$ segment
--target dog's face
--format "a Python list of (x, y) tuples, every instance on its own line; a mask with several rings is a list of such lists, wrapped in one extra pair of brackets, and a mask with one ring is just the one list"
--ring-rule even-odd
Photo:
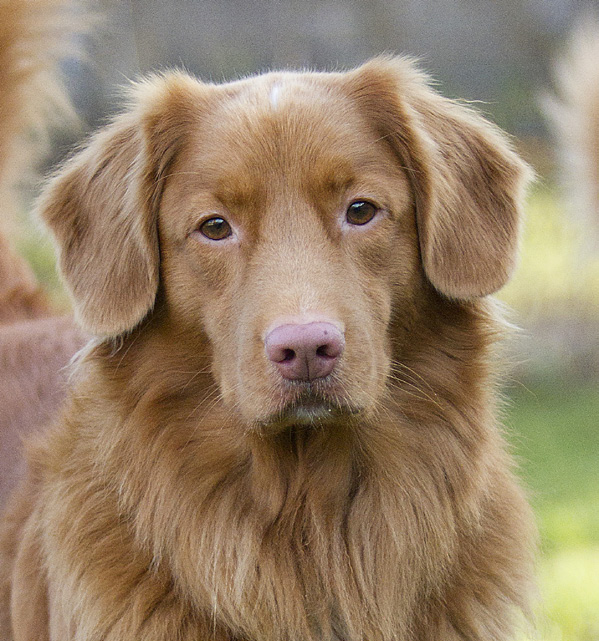
[(226, 403), (238, 413), (245, 425), (271, 427), (327, 421), (375, 410), (386, 386), (392, 354), (392, 327), (408, 329), (423, 291), (434, 288), (441, 295), (463, 300), (491, 293), (505, 282), (512, 268), (517, 241), (518, 209), (526, 171), (496, 131), (475, 115), (433, 94), (407, 62), (378, 60), (348, 74), (273, 74), (222, 86), (208, 86), (179, 74), (153, 80), (138, 89), (133, 107), (69, 164), (48, 192), (42, 205), (45, 217), (58, 238), (62, 268), (82, 324), (94, 333), (113, 336), (132, 330), (152, 310), (159, 285), (162, 289), (161, 306), (171, 326), (211, 345), (213, 374)]
[(237, 408), (247, 423), (322, 421), (341, 413), (363, 412), (380, 396), (389, 364), (388, 328), (392, 305), (409, 306), (418, 265), (417, 239), (410, 186), (404, 172), (386, 144), (350, 101), (333, 94), (327, 81), (317, 77), (275, 75), (237, 84), (227, 95), (215, 88), (210, 108), (201, 113), (171, 166), (162, 198), (159, 219), (163, 282), (170, 313), (190, 329), (201, 324), (213, 348), (214, 372), (226, 402)]

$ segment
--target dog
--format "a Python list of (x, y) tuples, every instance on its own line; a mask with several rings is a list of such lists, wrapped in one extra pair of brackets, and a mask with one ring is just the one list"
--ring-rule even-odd
[(3, 0), (0, 4), (0, 199), (2, 211), (0, 238), (0, 511), (25, 472), (21, 440), (39, 429), (53, 418), (64, 397), (66, 381), (65, 367), (75, 352), (85, 344), (87, 338), (70, 318), (57, 314), (26, 261), (13, 249), (10, 229), (13, 215), (18, 208), (18, 187), (47, 146), (48, 130), (58, 120), (72, 122), (73, 113), (61, 84), (58, 63), (68, 52), (72, 35), (83, 27), (84, 19), (70, 14), (70, 3), (65, 0)]
[(39, 212), (55, 237), (61, 271), (81, 326), (94, 337), (74, 370), (72, 386), (58, 420), (28, 445), (28, 475), (11, 504), (2, 534), (5, 639), (91, 640), (348, 641), (509, 640), (531, 604), (535, 527), (496, 420), (495, 346), (503, 330), (491, 295), (509, 279), (516, 262), (522, 203), (530, 172), (501, 133), (471, 109), (438, 95), (412, 61), (383, 56), (345, 73), (271, 73), (220, 85), (203, 83), (179, 71), (153, 76), (133, 88), (127, 109), (59, 170), (40, 199)]

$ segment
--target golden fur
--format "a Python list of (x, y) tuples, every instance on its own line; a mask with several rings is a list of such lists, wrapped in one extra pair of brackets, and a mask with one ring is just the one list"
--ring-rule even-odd
[[(2, 560), (6, 583), (4, 640), (139, 641), (218, 639), (224, 641), (433, 641), (510, 639), (530, 596), (533, 531), (530, 516), (495, 419), (493, 352), (500, 330), (492, 301), (485, 297), (503, 285), (514, 268), (522, 197), (528, 172), (501, 134), (474, 112), (436, 95), (410, 62), (382, 57), (348, 73), (275, 73), (224, 85), (207, 85), (178, 72), (155, 77), (135, 87), (129, 108), (61, 169), (40, 202), (41, 213), (57, 239), (61, 268), (82, 326), (97, 336), (76, 369), (75, 384), (59, 421), (29, 448), (30, 475), (7, 515)], [(309, 383), (284, 381), (265, 356), (264, 337), (275, 324), (328, 319), (345, 332), (345, 351), (332, 375)], [(344, 218), (349, 202), (366, 198), (378, 204), (377, 216), (365, 226), (351, 226)], [(209, 241), (198, 232), (201, 222), (216, 215), (228, 219), (235, 233), (225, 241)]]

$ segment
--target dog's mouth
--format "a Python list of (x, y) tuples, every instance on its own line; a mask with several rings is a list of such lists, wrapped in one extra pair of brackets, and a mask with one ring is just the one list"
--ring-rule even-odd
[(256, 427), (262, 430), (277, 431), (298, 427), (302, 428), (323, 427), (335, 423), (346, 422), (357, 416), (362, 412), (362, 408), (354, 406), (342, 399), (330, 397), (319, 390), (307, 389), (288, 402), (280, 409), (257, 422)]

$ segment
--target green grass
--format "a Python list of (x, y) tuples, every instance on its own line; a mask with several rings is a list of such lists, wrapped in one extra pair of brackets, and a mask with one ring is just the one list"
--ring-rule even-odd
[(507, 419), (516, 453), (520, 461), (522, 478), (529, 487), (541, 534), (541, 552), (538, 571), (541, 596), (538, 618), (540, 640), (545, 641), (599, 641), (599, 385), (573, 387), (567, 384), (560, 387), (557, 383), (527, 391), (521, 390), (514, 393)]

